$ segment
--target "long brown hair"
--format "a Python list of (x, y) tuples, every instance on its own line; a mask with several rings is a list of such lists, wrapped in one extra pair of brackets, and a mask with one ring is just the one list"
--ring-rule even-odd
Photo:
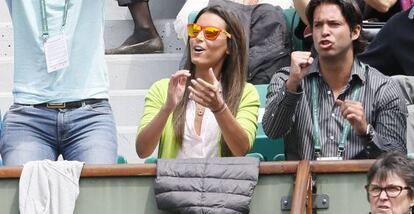
[[(238, 18), (232, 13), (224, 9), (223, 7), (217, 5), (213, 6), (207, 7), (200, 11), (194, 22), (196, 22), (201, 15), (207, 12), (217, 15), (225, 21), (226, 25), (226, 31), (230, 33), (232, 37), (228, 41), (228, 46), (229, 54), (225, 56), (225, 59), (221, 71), (221, 83), (224, 100), (232, 114), (236, 116), (239, 105), (246, 81), (247, 55), (247, 51), (245, 34)], [(183, 98), (179, 104), (178, 104), (173, 113), (173, 122), (174, 132), (177, 142), (182, 143), (186, 117), (186, 109), (189, 99), (189, 92), (188, 87), (190, 84), (191, 79), (195, 78), (195, 66), (191, 61), (191, 56), (189, 42), (187, 42), (188, 57), (184, 68), (189, 70), (191, 74), (191, 78), (187, 78), (186, 87)], [(222, 156), (232, 156), (232, 154), (221, 136), (221, 152)]]

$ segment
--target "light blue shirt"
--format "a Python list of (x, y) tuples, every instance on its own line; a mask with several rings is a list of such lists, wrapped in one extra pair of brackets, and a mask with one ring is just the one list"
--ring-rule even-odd
[[(104, 55), (104, 43), (103, 39), (104, 25), (104, 0), (70, 0), (68, 11), (66, 26), (63, 32), (66, 35), (69, 60), (69, 67), (51, 73), (47, 72), (46, 60), (44, 50), (42, 36), (41, 0), (6, 0), (13, 21), (14, 39), (15, 48), (14, 53), (14, 84), (13, 93), (15, 102), (23, 104), (36, 104), (48, 102), (56, 103), (73, 101), (91, 98), (108, 98), (109, 83)], [(46, 0), (46, 7), (49, 32), (50, 37), (62, 33), (61, 27), (64, 11), (65, 0)]]

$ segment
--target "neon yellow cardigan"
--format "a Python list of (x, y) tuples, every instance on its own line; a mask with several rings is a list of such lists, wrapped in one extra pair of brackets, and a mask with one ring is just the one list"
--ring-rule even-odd
[[(257, 127), (258, 110), (260, 104), (258, 92), (252, 84), (246, 83), (239, 107), (236, 115), (236, 119), (241, 126), (249, 137), (250, 149), (254, 143)], [(149, 90), (149, 91), (145, 98), (144, 112), (141, 118), (139, 126), (139, 130), (141, 130), (148, 124), (149, 124), (159, 111), (166, 101), (168, 93), (168, 89), (169, 79), (163, 79), (154, 83)], [(160, 140), (158, 158), (175, 158), (177, 155), (180, 148), (180, 144), (175, 139), (172, 120), (172, 114), (170, 114), (162, 133)], [(222, 155), (221, 154), (220, 148), (218, 156)]]

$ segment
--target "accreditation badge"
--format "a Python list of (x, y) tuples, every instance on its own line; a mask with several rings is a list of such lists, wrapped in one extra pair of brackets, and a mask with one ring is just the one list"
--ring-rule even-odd
[(59, 35), (48, 38), (44, 43), (44, 47), (47, 67), (48, 74), (68, 67), (69, 65), (69, 61), (67, 45), (66, 38), (64, 34), (59, 34)]

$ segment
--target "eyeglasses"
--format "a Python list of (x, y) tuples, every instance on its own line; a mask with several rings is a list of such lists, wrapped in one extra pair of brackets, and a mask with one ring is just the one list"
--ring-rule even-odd
[(202, 30), (205, 38), (212, 41), (216, 40), (220, 33), (221, 32), (222, 32), (229, 38), (231, 38), (231, 34), (230, 34), (226, 31), (217, 27), (211, 26), (201, 26), (197, 24), (193, 23), (194, 24), (188, 24), (187, 27), (188, 36), (191, 38), (195, 38)]
[(373, 197), (378, 197), (384, 190), (388, 198), (394, 198), (399, 196), (403, 190), (410, 190), (411, 188), (407, 186), (404, 187), (395, 185), (390, 185), (385, 187), (377, 186), (379, 185), (368, 184), (370, 185), (366, 185), (365, 188), (369, 195)]

